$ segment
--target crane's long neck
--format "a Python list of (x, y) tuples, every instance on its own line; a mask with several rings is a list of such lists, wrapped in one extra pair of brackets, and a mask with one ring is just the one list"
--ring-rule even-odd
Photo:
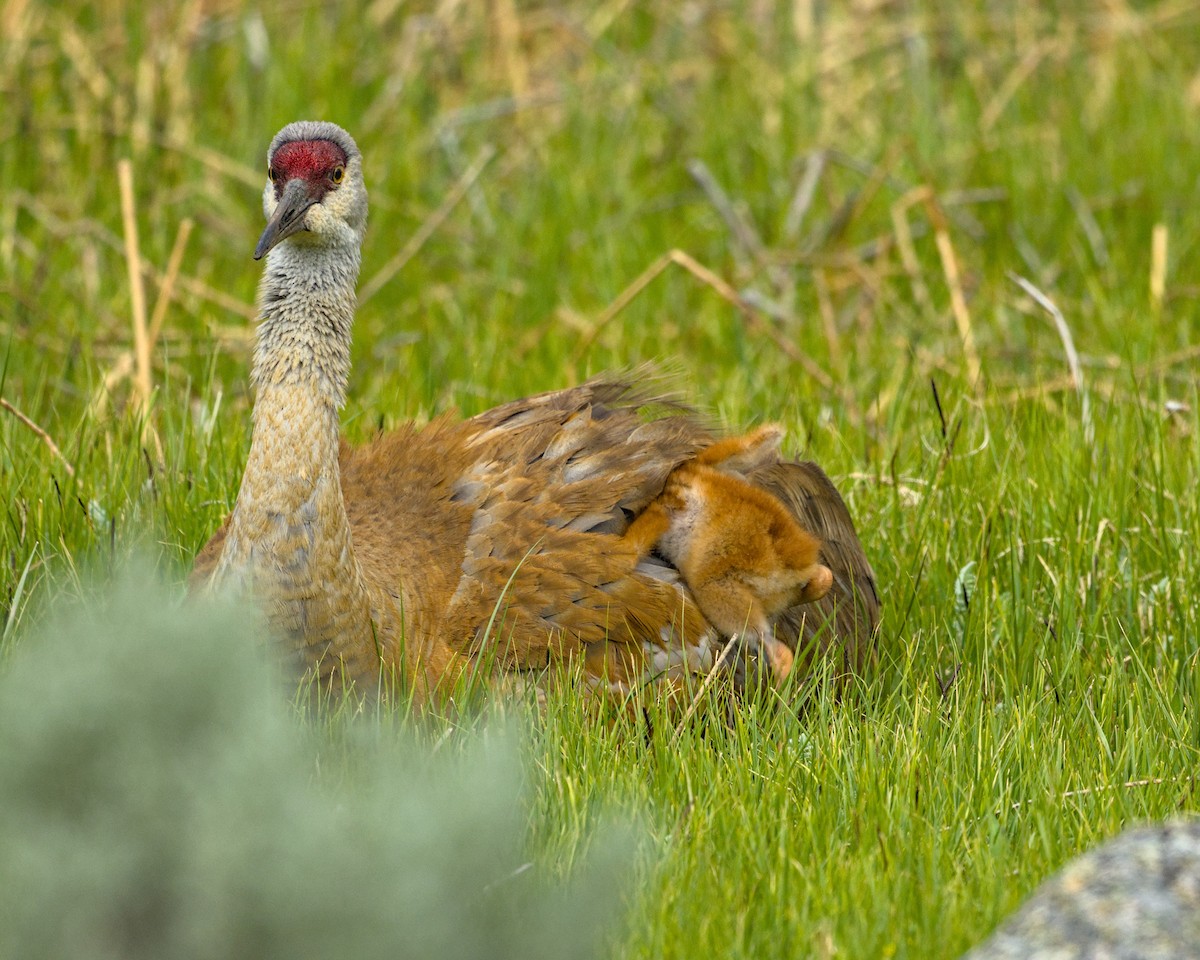
[(215, 579), (230, 580), (250, 590), (266, 603), (272, 626), (293, 639), (305, 662), (322, 661), (322, 672), (348, 667), (356, 674), (368, 671), (369, 665), (352, 663), (374, 648), (368, 594), (355, 556), (340, 485), (339, 453), (339, 410), (343, 402), (349, 372), (351, 335), (359, 261), (358, 249), (313, 247), (285, 242), (270, 253), (261, 288), (262, 313), (252, 374), (257, 391), (251, 449)]
[(259, 392), (255, 415), (277, 388), (304, 390), (314, 403), (328, 409), (336, 422), (337, 410), (343, 405), (350, 364), (351, 331), (356, 304), (355, 288), (361, 260), (357, 248), (315, 247), (284, 243), (270, 253), (260, 290), (262, 309), (252, 378)]

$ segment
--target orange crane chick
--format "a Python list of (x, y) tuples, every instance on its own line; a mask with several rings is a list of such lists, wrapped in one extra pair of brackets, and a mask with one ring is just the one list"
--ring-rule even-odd
[(742, 474), (777, 460), (783, 430), (772, 423), (743, 436), (725, 438), (700, 451), (697, 456), (673, 469), (661, 494), (635, 519), (623, 537), (640, 555), (655, 550), (679, 569), (704, 617), (725, 636), (740, 636), (743, 642), (764, 654), (777, 682), (788, 676), (794, 659), (791, 650), (773, 637), (772, 619), (794, 605), (821, 599), (834, 583), (831, 570), (820, 562), (821, 541), (800, 526), (793, 515), (775, 496), (747, 481)]

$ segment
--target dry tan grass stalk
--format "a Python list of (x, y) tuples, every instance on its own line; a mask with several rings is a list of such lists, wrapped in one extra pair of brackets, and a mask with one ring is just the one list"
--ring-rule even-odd
[(947, 218), (931, 191), (924, 199), (925, 208), (934, 229), (935, 240), (950, 296), (952, 311), (962, 343), (970, 380), (975, 390), (980, 387), (981, 364), (975, 342), (971, 318), (963, 291), (957, 257), (949, 234)]
[[(146, 129), (135, 131), (114, 121), (88, 114), (67, 117), (48, 117), (42, 125), (45, 131), (57, 130), (72, 133), (84, 138), (130, 137), (139, 149), (150, 146), (180, 154), (191, 160), (196, 160), (214, 172), (236, 180), (261, 190), (265, 177), (265, 155), (263, 159), (263, 167), (253, 166), (175, 134), (159, 136)], [(180, 125), (172, 123), (172, 130)]]
[(1156, 27), (1163, 27), (1169, 25), (1173, 20), (1182, 19), (1194, 22), (1197, 18), (1198, 6), (1195, 0), (1166, 0), (1166, 2), (1161, 2), (1149, 10), (1141, 11), (1141, 16)]
[(134, 149), (134, 156), (140, 160), (145, 154), (147, 145), (151, 138), (151, 131), (154, 124), (154, 107), (158, 85), (158, 69), (154, 58), (144, 54), (138, 61), (135, 70), (133, 114), (130, 125), (130, 140)]
[(14, 52), (13, 47), (23, 47), (30, 30), (32, 18), (29, 14), (31, 5), (30, 0), (8, 0), (0, 11), (0, 29), (9, 48), (7, 52), (11, 57)]
[(710, 203), (727, 226), (735, 242), (735, 249), (740, 250), (743, 262), (760, 261), (764, 250), (762, 241), (754, 227), (736, 206), (704, 162), (696, 157), (686, 162), (687, 171), (706, 196)]
[(1010, 272), (1009, 277), (1028, 295), (1051, 316), (1063, 345), (1074, 386), (1080, 398), (1081, 408), (1081, 418), (1083, 423), (1085, 440), (1090, 445), (1094, 438), (1094, 425), (1092, 420), (1088, 393), (1083, 378), (1082, 369), (1070, 329), (1061, 311), (1051, 299), (1025, 278)]
[[(733, 239), (734, 254), (740, 270), (747, 275), (759, 269), (764, 271), (771, 284), (774, 301), (770, 312), (780, 320), (791, 321), (794, 317), (794, 304), (796, 284), (794, 273), (790, 265), (770, 256), (758, 230), (741, 204), (734, 202), (702, 160), (694, 158), (686, 163), (687, 170), (726, 225)], [(744, 299), (749, 299), (752, 292), (746, 291)]]
[(1194, 345), (1189, 347), (1167, 354), (1145, 363), (1136, 368), (1139, 372), (1139, 377), (1147, 374), (1160, 372), (1185, 363), (1190, 363), (1200, 357), (1200, 345)]
[[(85, 218), (73, 221), (64, 221), (56, 216), (36, 198), (24, 191), (17, 190), (10, 195), (13, 204), (19, 204), (58, 239), (73, 239), (83, 232), (113, 250), (124, 252), (123, 241), (97, 221)], [(186, 274), (180, 274), (176, 282), (177, 286), (198, 298), (250, 320), (257, 319), (257, 308)], [(161, 284), (162, 279), (153, 266), (143, 259), (140, 264), (143, 277)]]
[(182, 7), (171, 42), (164, 44), (161, 80), (166, 96), (168, 107), (165, 113), (165, 139), (178, 143), (192, 143), (195, 139), (192, 135), (192, 122), (195, 114), (191, 107), (193, 90), (188, 81), (189, 60), (203, 25), (206, 14), (206, 0), (187, 0)]
[(59, 447), (47, 432), (23, 412), (7, 400), (0, 396), (0, 407), (9, 412), (36, 435), (40, 438), (50, 451), (64, 466), (69, 476), (75, 477), (75, 469), (62, 453)]
[(799, 236), (801, 227), (811, 205), (817, 188), (826, 168), (828, 156), (825, 150), (816, 150), (809, 154), (803, 174), (787, 210), (783, 230), (783, 237), (789, 241), (795, 241)]
[(814, 0), (794, 0), (792, 7), (792, 27), (797, 40), (804, 44), (810, 42), (816, 30), (816, 17), (814, 7)]
[(6, 271), (11, 271), (17, 247), (18, 230), (17, 221), (19, 205), (14, 202), (0, 205), (0, 263)]
[(889, 179), (892, 169), (903, 154), (905, 146), (903, 142), (892, 143), (878, 163), (860, 165), (850, 162), (854, 159), (844, 154), (833, 154), (833, 158), (848, 167), (866, 173), (866, 178), (861, 188), (852, 195), (852, 201), (839, 218), (836, 230), (830, 231), (827, 240), (841, 236), (872, 202), (881, 188)]
[(632, 0), (611, 0), (611, 2), (597, 7), (588, 19), (585, 26), (586, 33), (593, 42), (601, 37), (607, 30), (624, 12), (626, 8), (630, 6)]
[(265, 180), (265, 154), (262, 168), (253, 167), (225, 155), (216, 150), (191, 143), (172, 140), (163, 141), (153, 140), (155, 144), (185, 154), (189, 157), (198, 161), (215, 172), (240, 181), (261, 191)]
[(496, 148), (490, 144), (485, 144), (469, 167), (459, 178), (438, 207), (421, 225), (399, 252), (388, 261), (360, 290), (358, 303), (363, 304), (380, 291), (407, 263), (421, 248), (463, 198), (487, 165), (496, 154)]
[(990, 132), (1017, 91), (1032, 75), (1043, 59), (1059, 45), (1059, 41), (1052, 39), (1046, 39), (1032, 46), (1006, 76), (981, 114), (980, 129), (985, 135)]
[(125, 351), (118, 356), (116, 360), (105, 374), (101, 384), (96, 388), (89, 401), (86, 417), (90, 420), (97, 420), (103, 417), (106, 412), (108, 399), (116, 385), (130, 375), (134, 370), (133, 354), (129, 351)]
[(858, 279), (857, 287), (865, 288), (869, 295), (868, 300), (872, 302), (878, 302), (886, 298), (885, 277), (892, 274), (888, 269), (887, 254), (890, 246), (886, 243), (870, 257), (851, 259), (846, 268), (852, 276)]
[(258, 309), (254, 304), (248, 303), (214, 288), (196, 278), (181, 273), (176, 282), (177, 286), (200, 299), (208, 302), (252, 321), (257, 320), (258, 316)]
[(591, 326), (590, 330), (583, 335), (577, 348), (574, 360), (578, 362), (612, 320), (644, 289), (672, 263), (676, 262), (672, 255), (681, 252), (673, 250), (658, 258), (633, 281), (604, 309)]
[[(871, 24), (875, 29), (864, 29), (863, 18), (853, 17), (822, 18), (821, 43), (817, 52), (817, 69), (820, 79), (839, 86), (835, 92), (843, 95), (833, 105), (839, 108), (856, 109), (862, 98), (887, 85), (878, 82), (878, 71), (872, 70), (870, 85), (864, 84), (859, 90), (849, 91), (845, 90), (846, 74), (851, 74), (855, 63), (883, 50), (899, 48), (915, 28), (911, 17), (896, 17), (890, 21), (878, 20)], [(889, 74), (906, 68), (902, 58), (884, 67)]]
[(158, 291), (149, 326), (148, 337), (150, 350), (153, 351), (162, 327), (180, 270), (186, 245), (194, 225), (190, 218), (186, 218), (180, 222), (172, 250), (169, 256), (167, 267)]
[[(1183, 775), (1174, 777), (1157, 777), (1126, 781), (1119, 784), (1104, 785), (1093, 787), (1087, 787), (1064, 792), (1058, 795), (1058, 800), (1062, 800), (1093, 795), (1120, 789), (1130, 789), (1156, 785), (1180, 783), (1181, 784), (1194, 782), (1196, 778), (1192, 776)], [(1016, 801), (1010, 805), (1010, 809), (1016, 811), (1032, 801)]]
[[(1002, 395), (990, 398), (988, 402), (1000, 405), (1011, 405), (1025, 401), (1039, 399), (1044, 401), (1054, 394), (1070, 392), (1076, 390), (1074, 378), (1068, 374), (1024, 387), (1015, 388)], [(1089, 393), (1101, 396), (1110, 401), (1131, 402), (1149, 411), (1153, 410), (1161, 412), (1161, 408), (1156, 402), (1124, 389), (1117, 385), (1103, 380), (1094, 380), (1088, 385)]]
[(836, 368), (844, 377), (846, 372), (845, 358), (843, 353), (837, 328), (836, 317), (831, 298), (825, 270), (819, 267), (812, 270), (812, 281), (817, 298), (820, 317), (831, 360)]
[(701, 702), (716, 680), (740, 638), (735, 635), (727, 641), (720, 654), (707, 674), (674, 731), (670, 742), (673, 745), (677, 743), (687, 725), (695, 714)]
[(135, 212), (132, 165), (128, 159), (123, 159), (118, 162), (118, 174), (127, 266), (130, 289), (135, 361), (135, 388), (143, 411), (148, 407), (152, 389), (150, 348), (147, 325), (144, 283)]
[(523, 97), (529, 90), (529, 69), (521, 50), (520, 39), (521, 28), (514, 0), (491, 0), (491, 18), (496, 34), (497, 41), (496, 45), (503, 62), (503, 66), (511, 92), (516, 97)]
[(1161, 309), (1164, 297), (1167, 268), (1168, 248), (1168, 230), (1165, 224), (1156, 222), (1152, 231), (1149, 287), (1151, 307), (1157, 312)]
[[(132, 351), (124, 350), (117, 354), (111, 365), (89, 399), (86, 416), (90, 420), (99, 420), (106, 414), (108, 401), (117, 385), (132, 374), (134, 370), (134, 359)], [(238, 344), (239, 348), (253, 340), (254, 332), (241, 327), (215, 326), (208, 330), (213, 340)], [(196, 344), (194, 338), (189, 335), (181, 335), (181, 341), (173, 352), (178, 356), (181, 352), (186, 354), (191, 347), (195, 353)], [(207, 351), (208, 347), (200, 347), (199, 352)]]
[(1037, 398), (1043, 398), (1048, 395), (1076, 389), (1074, 379), (1070, 374), (1026, 386), (1014, 388), (1007, 393), (995, 398), (995, 402), (1002, 405), (1010, 405)]
[(57, 18), (57, 39), (62, 51), (71, 62), (78, 76), (83, 80), (90, 95), (98, 103), (106, 103), (112, 91), (112, 85), (108, 77), (96, 61), (93, 51), (93, 45), (80, 34), (73, 23), (66, 15)]
[(673, 264), (681, 267), (712, 289), (739, 311), (747, 327), (755, 332), (764, 334), (776, 344), (784, 355), (801, 365), (821, 386), (833, 388), (833, 378), (774, 326), (764, 321), (730, 284), (682, 250), (673, 249), (657, 259), (620, 293), (596, 319), (590, 331), (583, 336), (573, 358), (574, 363), (578, 363), (608, 324), (657, 277)]
[[(190, 140), (172, 136), (158, 136), (143, 130), (138, 133), (135, 145), (139, 147), (153, 146), (183, 155), (189, 159), (198, 161), (216, 173), (235, 179), (250, 186), (261, 189), (265, 179), (265, 155), (263, 168), (252, 166)], [(44, 130), (58, 130), (75, 134), (85, 138), (110, 137), (135, 137), (134, 132), (116, 123), (89, 115), (69, 118), (48, 118), (43, 125)]]

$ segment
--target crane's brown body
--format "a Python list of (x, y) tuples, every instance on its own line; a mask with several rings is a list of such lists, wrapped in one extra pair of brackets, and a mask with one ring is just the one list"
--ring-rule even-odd
[[(374, 690), (381, 676), (396, 675), (423, 691), (434, 690), (485, 659), (503, 672), (540, 674), (557, 662), (575, 658), (592, 685), (623, 691), (657, 680), (671, 683), (711, 669), (727, 638), (701, 614), (679, 569), (621, 537), (631, 522), (660, 494), (671, 472), (715, 441), (701, 420), (636, 377), (594, 380), (578, 387), (518, 400), (464, 421), (443, 417), (423, 427), (405, 426), (358, 450), (340, 442), (338, 417), (347, 378), (359, 250), (367, 212), (360, 157), (349, 135), (330, 124), (301, 123), (283, 129), (271, 146), (272, 179), (263, 198), (270, 222), (258, 249), (268, 255), (254, 373), (257, 390), (251, 450), (234, 511), (197, 557), (194, 584), (232, 584), (254, 595), (303, 668), (325, 678)], [(841, 498), (817, 465), (778, 462), (773, 456), (746, 474), (746, 482), (770, 495), (822, 542), (822, 558), (833, 573), (833, 590), (803, 611), (786, 610), (778, 619), (775, 635), (791, 649), (834, 650), (851, 671), (869, 655), (879, 614), (874, 579)]]

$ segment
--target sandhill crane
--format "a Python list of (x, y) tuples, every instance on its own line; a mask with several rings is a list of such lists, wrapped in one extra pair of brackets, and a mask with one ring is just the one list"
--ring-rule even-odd
[[(230, 584), (254, 596), (299, 666), (325, 681), (376, 690), (382, 676), (395, 676), (423, 694), (438, 690), (484, 659), (512, 680), (539, 676), (558, 661), (575, 660), (590, 686), (622, 692), (659, 680), (672, 685), (724, 663), (733, 643), (704, 618), (678, 568), (621, 534), (660, 493), (672, 471), (717, 440), (692, 412), (635, 377), (596, 378), (580, 386), (517, 400), (463, 421), (445, 415), (422, 427), (406, 425), (357, 450), (340, 441), (339, 416), (347, 385), (360, 253), (368, 213), (361, 155), (353, 139), (335, 124), (305, 121), (288, 125), (270, 142), (263, 202), (268, 222), (253, 255), (266, 258), (252, 379), (256, 390), (251, 447), (233, 512), (196, 558), (193, 584)], [(821, 600), (784, 611), (772, 626), (779, 643), (808, 656), (829, 650), (851, 671), (869, 656), (879, 612), (874, 577), (840, 496), (816, 464), (783, 462), (775, 455), (745, 467), (741, 479), (774, 498), (818, 539), (834, 585)]]

